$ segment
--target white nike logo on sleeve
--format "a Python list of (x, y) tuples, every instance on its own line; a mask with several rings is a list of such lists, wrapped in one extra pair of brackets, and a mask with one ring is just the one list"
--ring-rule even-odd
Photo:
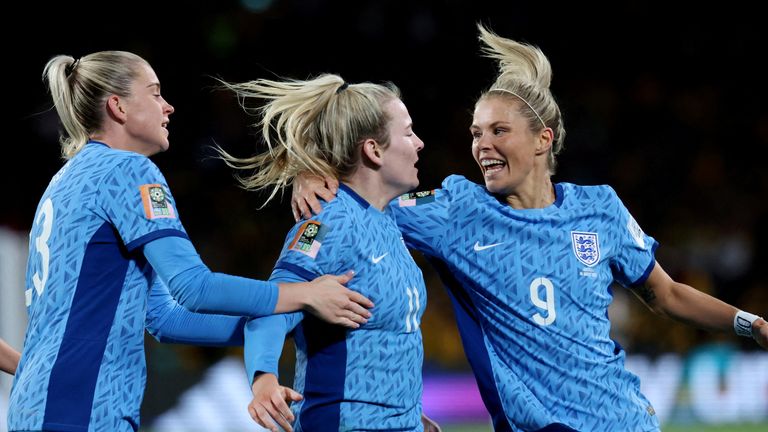
[(476, 251), (480, 251), (492, 248), (503, 244), (504, 242), (486, 245), (480, 245), (477, 241), (474, 245), (473, 249)]

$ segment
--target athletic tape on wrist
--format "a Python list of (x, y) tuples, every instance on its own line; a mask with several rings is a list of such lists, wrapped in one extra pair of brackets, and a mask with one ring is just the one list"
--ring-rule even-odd
[(734, 328), (737, 335), (747, 337), (753, 337), (752, 332), (752, 324), (760, 317), (750, 313), (739, 310), (735, 316), (734, 321)]

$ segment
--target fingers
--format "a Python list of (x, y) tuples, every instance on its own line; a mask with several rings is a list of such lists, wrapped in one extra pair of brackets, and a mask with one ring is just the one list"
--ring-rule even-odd
[(292, 208), (294, 212), (294, 218), (298, 218), (296, 219), (297, 223), (301, 218), (308, 219), (312, 218), (312, 212), (310, 208), (305, 199), (301, 198), (292, 199)]
[[(371, 317), (371, 312), (367, 309), (356, 302), (352, 301), (346, 308), (349, 314), (347, 317), (356, 322), (363, 324)], [(365, 297), (361, 297), (365, 299)]]
[(271, 399), (272, 417), (275, 418), (286, 431), (290, 430), (290, 425), (294, 420), (294, 416), (283, 397), (284, 392), (276, 392), (272, 394)]
[(291, 208), (293, 217), (295, 221), (295, 222), (299, 222), (301, 219), (301, 215), (300, 211), (296, 202), (292, 200), (291, 203)]
[[(358, 306), (369, 309), (374, 307), (374, 303), (370, 300), (361, 294), (357, 292), (350, 290), (348, 293), (349, 300), (352, 301), (354, 306)], [(352, 308), (353, 312), (357, 310), (357, 308)]]
[(293, 432), (291, 424), (294, 418), (292, 413), (285, 403), (278, 395), (277, 399), (284, 407), (279, 407), (275, 406), (275, 400), (273, 399), (262, 402), (255, 399), (249, 405), (248, 410), (253, 420), (261, 426), (266, 428), (273, 432), (279, 432), (277, 424), (286, 432)]
[[(322, 210), (322, 206), (317, 198), (315, 194), (308, 196), (304, 199), (306, 203), (311, 209), (312, 214), (319, 214)], [(322, 197), (322, 193), (326, 191), (326, 195), (330, 195), (330, 191), (326, 189), (322, 189), (315, 192)], [(328, 198), (326, 201), (330, 201)], [(311, 217), (310, 213), (309, 217)], [(332, 200), (332, 194), (331, 197)]]
[(255, 401), (248, 405), (248, 410), (251, 417), (256, 423), (263, 427), (268, 429), (272, 432), (280, 432), (277, 426), (264, 408), (259, 404), (258, 405)]
[(328, 202), (332, 201), (335, 197), (338, 188), (338, 184), (337, 180), (329, 177), (324, 177), (324, 187), (318, 188), (315, 192), (315, 194), (325, 201)]
[(366, 324), (371, 314), (367, 310), (363, 309), (364, 313), (360, 313), (349, 310), (345, 310), (341, 312), (340, 316), (359, 325)]
[(354, 270), (350, 270), (345, 273), (346, 274), (340, 275), (332, 275), (332, 277), (336, 279), (337, 282), (343, 285), (345, 285), (353, 278), (355, 273)]
[(295, 401), (293, 402), (299, 401), (303, 399), (303, 396), (299, 393), (292, 389), (287, 387), (282, 387), (282, 388), (284, 392), (284, 399), (286, 402), (289, 401)]
[(337, 193), (338, 189), (339, 183), (337, 179), (333, 177), (328, 177), (326, 176), (324, 177), (325, 185), (334, 195)]
[(339, 317), (332, 323), (338, 325), (352, 329), (356, 329), (360, 327), (360, 324), (357, 323), (353, 321), (348, 318), (343, 317)]

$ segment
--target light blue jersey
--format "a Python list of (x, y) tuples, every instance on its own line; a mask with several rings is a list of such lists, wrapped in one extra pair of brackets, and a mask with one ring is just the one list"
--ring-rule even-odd
[(373, 300), (372, 318), (358, 329), (350, 330), (321, 322), (314, 317), (295, 314), (262, 318), (250, 321), (246, 329), (246, 365), (251, 379), (256, 371), (276, 373), (278, 360), (285, 333), (296, 325), (294, 333), (297, 350), (295, 387), (305, 398), (292, 406), (297, 419), (294, 426), (296, 431), (422, 431), (421, 412), (423, 348), (420, 323), (426, 304), (426, 292), (422, 274), (413, 260), (389, 211), (382, 212), (372, 207), (346, 185), (342, 185), (337, 196), (315, 219), (299, 223), (291, 230), (274, 271), (272, 280), (287, 281), (310, 280), (323, 274), (342, 274), (354, 269), (356, 273), (347, 286)]
[(176, 214), (174, 201), (161, 173), (149, 159), (136, 153), (111, 149), (102, 143), (90, 142), (55, 175), (41, 199), (31, 231), (26, 290), (29, 320), (24, 349), (11, 394), (8, 423), (9, 430), (96, 431), (129, 431), (138, 429), (139, 409), (145, 383), (144, 332), (147, 299), (153, 271), (137, 248), (154, 239), (167, 236), (187, 237)]
[(433, 194), (411, 194), (390, 205), (408, 245), (437, 260), (437, 266), (451, 292), (465, 349), (497, 431), (559, 430), (560, 424), (582, 431), (656, 431), (660, 427), (652, 406), (640, 392), (639, 379), (624, 368), (625, 351), (609, 337), (610, 326), (607, 311), (612, 299), (611, 285), (615, 280), (628, 287), (645, 281), (654, 266), (655, 239), (645, 235), (610, 186), (587, 187), (564, 183), (555, 185), (556, 202), (547, 208), (516, 210), (487, 192), (485, 188), (458, 176), (449, 176)]

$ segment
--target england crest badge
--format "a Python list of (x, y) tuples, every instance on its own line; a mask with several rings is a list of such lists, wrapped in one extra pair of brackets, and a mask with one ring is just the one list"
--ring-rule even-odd
[(589, 267), (596, 265), (600, 259), (600, 252), (597, 233), (572, 231), (571, 236), (574, 253), (580, 262)]

